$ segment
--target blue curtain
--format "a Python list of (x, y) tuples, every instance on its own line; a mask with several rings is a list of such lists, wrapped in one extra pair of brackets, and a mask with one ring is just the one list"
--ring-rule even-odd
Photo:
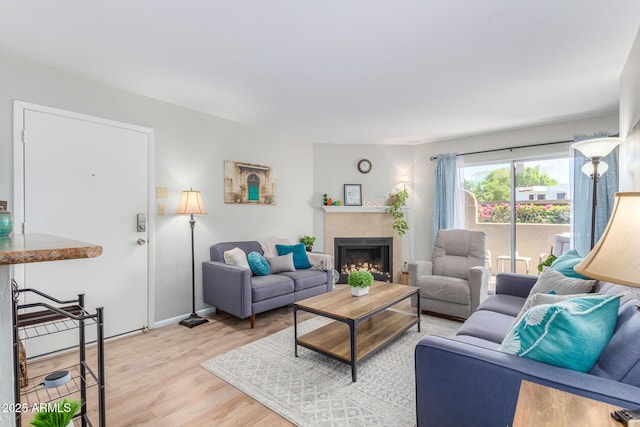
[(456, 153), (449, 153), (447, 154), (441, 154), (437, 156), (434, 183), (433, 218), (433, 224), (432, 241), (435, 242), (435, 238), (438, 230), (443, 229), (448, 229), (453, 227), (455, 215), (454, 208), (455, 203), (456, 163)]
[[(573, 241), (574, 247), (581, 256), (586, 256), (590, 251), (591, 218), (593, 181), (581, 171), (582, 166), (591, 160), (578, 151), (574, 149), (574, 159), (573, 176), (574, 185), (573, 204)], [(595, 238), (593, 242), (597, 242), (606, 227), (613, 208), (614, 196), (618, 190), (619, 178), (618, 147), (601, 160), (608, 164), (608, 169), (598, 180), (595, 231)], [(607, 137), (606, 133), (596, 135), (575, 137), (576, 142), (587, 139)]]

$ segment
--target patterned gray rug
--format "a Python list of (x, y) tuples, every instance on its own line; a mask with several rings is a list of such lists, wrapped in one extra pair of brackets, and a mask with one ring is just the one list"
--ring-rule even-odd
[[(244, 392), (298, 426), (306, 427), (353, 426), (415, 426), (414, 348), (419, 339), (426, 334), (453, 336), (462, 323), (423, 315), (421, 319), (421, 332), (414, 326), (394, 342), (359, 365), (357, 382), (352, 384), (350, 366), (299, 346), (297, 359), (294, 354), (294, 333), (292, 327), (214, 358), (200, 365), (206, 369)], [(326, 323), (327, 319), (316, 317), (298, 325), (299, 336)]]

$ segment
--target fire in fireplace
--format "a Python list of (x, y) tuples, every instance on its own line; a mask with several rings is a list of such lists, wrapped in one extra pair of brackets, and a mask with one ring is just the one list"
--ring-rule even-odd
[(392, 269), (393, 239), (390, 237), (378, 237), (372, 238), (368, 237), (346, 238), (334, 238), (334, 254), (336, 267), (340, 273), (340, 278), (337, 283), (347, 283), (348, 274), (353, 271), (360, 270), (366, 270), (372, 273), (374, 279), (379, 281), (390, 282), (393, 275)]

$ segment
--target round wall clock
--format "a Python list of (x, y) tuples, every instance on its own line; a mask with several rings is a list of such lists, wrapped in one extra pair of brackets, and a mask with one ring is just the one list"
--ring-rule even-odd
[(360, 173), (361, 173), (365, 174), (370, 172), (372, 168), (371, 162), (367, 159), (363, 159), (358, 162), (357, 167)]

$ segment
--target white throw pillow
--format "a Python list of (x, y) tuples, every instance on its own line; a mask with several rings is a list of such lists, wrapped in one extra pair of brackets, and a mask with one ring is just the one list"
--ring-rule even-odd
[(547, 294), (554, 293), (558, 295), (564, 295), (586, 293), (590, 293), (595, 285), (597, 280), (586, 280), (568, 277), (561, 273), (550, 268), (545, 268), (528, 295), (533, 295), (537, 293)]
[(246, 253), (242, 249), (235, 247), (234, 249), (224, 252), (223, 256), (226, 264), (244, 268), (250, 269), (248, 262)]

